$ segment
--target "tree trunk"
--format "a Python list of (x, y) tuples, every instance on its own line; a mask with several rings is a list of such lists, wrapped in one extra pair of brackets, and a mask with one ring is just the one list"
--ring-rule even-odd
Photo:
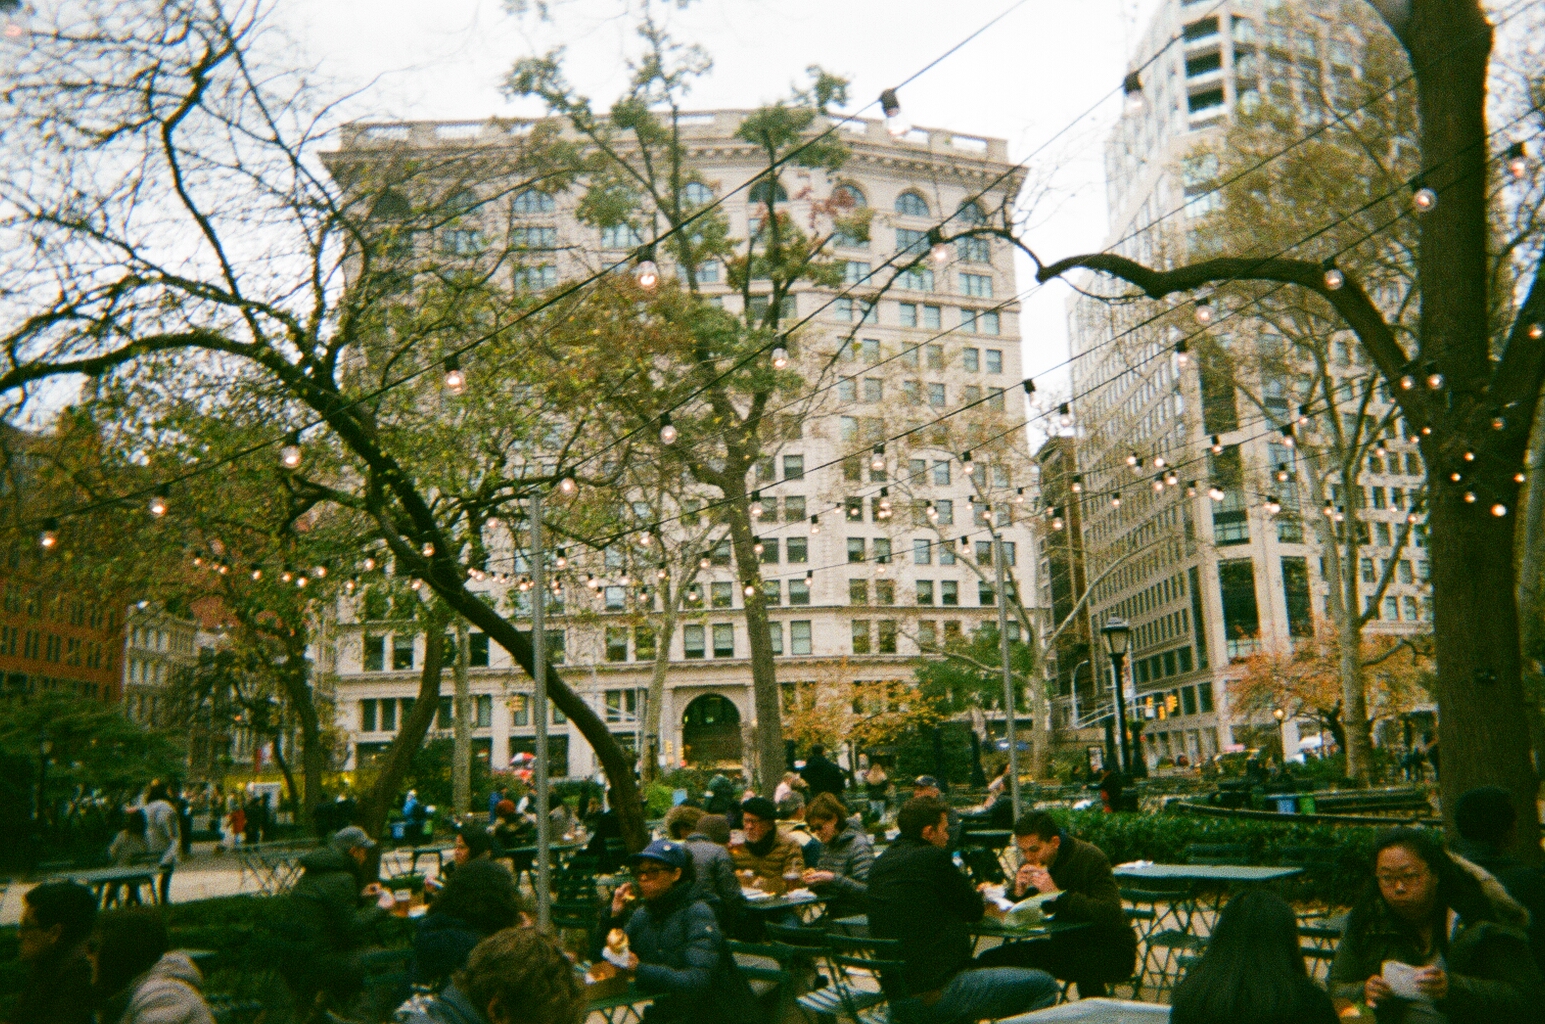
[(359, 809), (360, 825), (372, 836), (380, 836), (398, 791), (410, 768), (413, 755), (419, 750), (438, 710), (444, 650), (444, 632), (449, 616), (437, 601), (428, 615), (424, 661), (417, 698), (410, 714), (403, 720), (399, 733), (387, 750), (375, 780), (364, 796)]
[[(1342, 711), (1339, 717), (1342, 747), (1346, 757), (1346, 774), (1358, 786), (1369, 785), (1372, 780), (1371, 734), (1367, 717), (1366, 700), (1361, 654), (1361, 630), (1356, 627), (1339, 629), (1337, 640), (1339, 651), (1339, 670), (1342, 692)], [(1344, 567), (1350, 575), (1356, 559), (1348, 558)], [(1358, 612), (1345, 616), (1353, 622), (1357, 621)], [(1351, 587), (1356, 591), (1355, 575)]]
[(292, 805), (298, 812), (302, 806), (302, 797), (298, 789), (293, 771), (287, 759), (283, 756), (282, 749), (283, 729), (276, 729), (273, 735), (274, 760), (281, 772), (290, 795)]
[(677, 612), (674, 603), (675, 592), (668, 588), (661, 596), (665, 613), (655, 636), (656, 652), (646, 699), (644, 729), (645, 749), (640, 766), (641, 782), (646, 785), (654, 781), (660, 773), (659, 760), (664, 744), (661, 738), (661, 721), (664, 690), (670, 662), (669, 653), (677, 620)]
[(282, 678), (288, 711), (294, 716), (300, 729), (302, 748), (301, 752), (302, 792), (297, 808), (303, 808), (303, 820), (311, 828), (315, 829), (316, 811), (326, 797), (322, 780), (327, 760), (327, 753), (323, 745), (319, 718), (309, 677), (309, 663), (302, 657), (291, 661), (299, 666), (297, 671), (284, 671)]
[(781, 693), (778, 685), (765, 598), (762, 588), (758, 557), (754, 551), (755, 539), (751, 531), (750, 507), (743, 476), (736, 478), (740, 484), (726, 493), (729, 524), (740, 588), (751, 587), (751, 593), (744, 596), (744, 614), (750, 647), (759, 777), (762, 794), (769, 796), (776, 790), (784, 772), (785, 756), (781, 722)]
[(454, 673), (454, 728), (452, 773), (453, 777), (453, 807), (456, 815), (465, 815), (471, 810), (471, 728), (472, 706), (468, 678), (469, 657), (468, 644), (468, 632), (465, 620), (458, 617), (455, 624), (456, 642)]
[(1536, 776), (1545, 774), (1545, 588), (1545, 530), (1540, 527), (1545, 521), (1545, 419), (1537, 408), (1528, 450), (1530, 454), (1524, 498), (1520, 505), (1520, 522), (1516, 530), (1519, 547), (1518, 570), (1518, 603), (1521, 629), (1520, 646), (1523, 662), (1526, 707)]

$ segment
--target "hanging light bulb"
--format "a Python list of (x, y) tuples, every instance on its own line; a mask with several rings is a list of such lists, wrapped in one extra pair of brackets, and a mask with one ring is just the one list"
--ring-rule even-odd
[(652, 244), (642, 248), (638, 254), (639, 259), (634, 272), (635, 279), (639, 286), (646, 291), (653, 291), (659, 283), (659, 270), (654, 260), (654, 248)]
[(1208, 495), (1214, 502), (1221, 502), (1226, 496), (1226, 492), (1215, 483), (1208, 488)]
[(417, 591), (422, 588), (423, 582), (421, 579), (413, 578), (410, 584), (410, 590)]
[(1036, 390), (1036, 386), (1032, 378), (1027, 378), (1023, 380), (1022, 385), (1024, 392), (1027, 396), (1033, 396)]
[(672, 422), (670, 416), (668, 412), (661, 414), (659, 436), (662, 443), (666, 445), (673, 445), (679, 437), (679, 432)]
[(1153, 460), (1153, 466), (1157, 469), (1163, 469), (1166, 464), (1166, 459), (1161, 455), (1156, 455)]
[(1289, 467), (1285, 464), (1279, 464), (1275, 473), (1275, 477), (1278, 482), (1286, 482), (1290, 480), (1291, 474)]
[(285, 443), (281, 447), (279, 451), (281, 465), (286, 469), (293, 470), (300, 466), (302, 459), (302, 453), (300, 445), (300, 433), (296, 431), (288, 434)]
[(451, 355), (444, 360), (444, 380), (446, 388), (454, 395), (460, 396), (465, 390), (466, 386), (466, 379), (459, 363), (459, 356)]
[(1298, 408), (1298, 415), (1297, 422), (1299, 426), (1309, 426), (1311, 419), (1308, 404), (1300, 404)]
[(1294, 427), (1291, 423), (1281, 428), (1281, 432), (1282, 444), (1286, 447), (1291, 448), (1295, 447), (1296, 443)]
[(375, 558), (371, 556), (367, 556), (362, 562), (362, 566), (365, 571), (372, 571), (376, 568), (377, 562)]
[(893, 137), (898, 138), (907, 134), (911, 128), (910, 123), (904, 115), (895, 90), (887, 88), (880, 94), (880, 104), (887, 132)]
[(750, 515), (753, 520), (758, 520), (763, 517), (762, 500), (760, 491), (754, 491), (751, 496), (751, 502)]
[(951, 255), (948, 244), (943, 240), (942, 232), (936, 227), (929, 230), (928, 235), (930, 246), (930, 258), (932, 262), (941, 267), (949, 262)]
[(1525, 144), (1521, 142), (1514, 142), (1507, 150), (1505, 155), (1507, 168), (1512, 177), (1519, 180), (1523, 179), (1528, 171), (1528, 162)]
[(1422, 176), (1418, 175), (1410, 181), (1413, 192), (1413, 203), (1418, 213), (1425, 213), (1435, 208), (1438, 202), (1437, 192), (1424, 184)]
[(1500, 518), (1506, 516), (1508, 511), (1507, 506), (1501, 502), (1497, 502), (1491, 506), (1490, 511), (1493, 516)]
[(753, 544), (752, 550), (755, 554), (760, 555), (764, 553), (765, 547), (763, 543), (759, 540)]
[(1270, 516), (1274, 516), (1281, 512), (1281, 505), (1273, 495), (1268, 495), (1263, 506), (1266, 513)]
[(1152, 486), (1155, 493), (1162, 493), (1165, 488), (1165, 483), (1163, 474), (1153, 477)]
[(1414, 375), (1408, 372), (1403, 374), (1399, 379), (1398, 384), (1401, 389), (1407, 391), (1413, 390), (1416, 386), (1416, 379)]
[(1513, 477), (1514, 482), (1521, 484), (1525, 482), (1526, 476), (1524, 472), (1520, 471), (1515, 473)]
[(891, 517), (892, 513), (892, 505), (888, 495), (888, 488), (882, 488), (880, 494), (880, 498), (877, 515), (882, 519), (887, 519)]
[(1466, 491), (1464, 495), (1464, 501), (1467, 503), (1474, 503), (1478, 500), (1475, 491)]
[(1506, 419), (1500, 415), (1496, 415), (1491, 419), (1490, 424), (1493, 430), (1502, 431), (1506, 430)]
[(559, 548), (555, 562), (556, 568), (562, 569), (568, 565), (567, 548)]
[(874, 446), (870, 462), (870, 467), (873, 472), (882, 472), (886, 469), (885, 454), (885, 446), (881, 444)]
[(557, 489), (561, 493), (567, 496), (573, 496), (577, 491), (577, 483), (572, 475), (566, 475), (560, 479)]
[(967, 450), (961, 455), (962, 468), (968, 477), (974, 474), (975, 469), (971, 451)]
[(1381, 440), (1375, 446), (1373, 450), (1374, 455), (1382, 459), (1387, 456), (1387, 449)]
[(44, 520), (39, 538), (39, 545), (46, 550), (51, 550), (59, 545), (59, 520), (51, 517)]
[(819, 517), (816, 515), (812, 515), (809, 520), (810, 524), (810, 532), (812, 535), (820, 533)]
[(665, 568), (657, 569), (657, 579), (662, 580), (662, 581), (668, 579), (669, 573)]
[(1332, 517), (1333, 521), (1339, 524), (1345, 521), (1345, 514), (1339, 506), (1333, 510)]
[(1083, 482), (1081, 474), (1074, 474), (1070, 487), (1071, 492), (1076, 494), (1083, 492), (1084, 488)]
[(789, 355), (786, 349), (780, 346), (773, 348), (771, 355), (771, 360), (773, 368), (779, 370), (785, 369), (789, 363)]
[(1112, 509), (1119, 509), (1121, 502), (1120, 492), (1118, 491), (1113, 494), (1110, 501)]
[(1139, 72), (1134, 70), (1125, 75), (1122, 85), (1124, 97), (1123, 103), (1126, 113), (1133, 115), (1141, 113), (1145, 105), (1143, 87)]
[(1197, 481), (1191, 480), (1187, 482), (1185, 492), (1187, 497), (1194, 498), (1199, 494)]
[(1344, 274), (1335, 264), (1333, 258), (1325, 260), (1324, 265), (1323, 281), (1326, 288), (1330, 290), (1338, 290), (1343, 287), (1345, 280)]
[(1026, 501), (1025, 491), (1023, 487), (1016, 488), (1016, 494), (1013, 500), (1014, 504), (1022, 504)]
[(751, 598), (756, 594), (756, 589), (754, 585), (748, 582), (743, 589), (745, 597)]
[(422, 546), (421, 551), (422, 555), (427, 558), (435, 556), (436, 548), (433, 542), (425, 542)]
[(1527, 334), (1531, 340), (1539, 340), (1545, 337), (1545, 325), (1538, 323), (1533, 323), (1528, 329)]
[(357, 581), (352, 579), (345, 582), (345, 591), (347, 595), (352, 595), (357, 587)]
[(1177, 365), (1181, 368), (1185, 368), (1189, 362), (1189, 353), (1187, 341), (1183, 338), (1176, 342), (1174, 351), (1175, 351)]
[(1194, 316), (1197, 322), (1203, 325), (1210, 324), (1214, 317), (1214, 312), (1209, 298), (1202, 298), (1195, 301)]
[(1438, 390), (1442, 388), (1444, 383), (1444, 376), (1438, 369), (1435, 363), (1428, 363), (1426, 369), (1426, 376), (1425, 380), (1427, 387), (1431, 390)]
[(1462, 481), (1463, 478), (1463, 474), (1457, 471), (1452, 471), (1449, 475), (1449, 479), (1453, 482), (1457, 483)]
[(287, 583), (292, 582), (294, 574), (290, 569), (287, 568), (282, 571), (280, 576), (281, 582)]
[(157, 488), (149, 504), (149, 511), (153, 516), (160, 517), (167, 514), (169, 507), (168, 503), (169, 489), (165, 484)]
[(1407, 514), (1406, 519), (1407, 523), (1411, 524), (1415, 524), (1419, 522), (1419, 515), (1414, 511)]
[(1167, 486), (1178, 486), (1179, 481), (1178, 474), (1174, 469), (1170, 469), (1164, 476), (1164, 481)]
[(1054, 514), (1054, 515), (1051, 521), (1051, 528), (1056, 531), (1061, 531), (1064, 527), (1064, 520), (1060, 514)]
[(1215, 434), (1210, 436), (1210, 449), (1213, 455), (1222, 455), (1224, 448), (1219, 435)]
[(296, 587), (303, 589), (308, 585), (308, 576), (301, 574), (296, 577)]
[(1468, 462), (1474, 462), (1476, 457), (1473, 451), (1467, 451), (1463, 453), (1463, 459)]
[(312, 575), (316, 578), (320, 579), (326, 577), (328, 573), (327, 567), (323, 565), (319, 565), (313, 568)]
[(706, 553), (699, 558), (699, 568), (705, 570), (710, 568), (711, 564), (711, 559)]
[(930, 521), (937, 522), (939, 515), (938, 511), (933, 502), (929, 501), (926, 505), (926, 514)]

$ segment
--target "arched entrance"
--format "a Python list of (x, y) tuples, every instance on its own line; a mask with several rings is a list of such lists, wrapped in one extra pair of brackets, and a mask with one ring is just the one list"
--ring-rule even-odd
[(691, 765), (709, 765), (740, 762), (742, 755), (740, 716), (735, 704), (722, 695), (711, 693), (697, 696), (685, 708), (682, 721), (683, 758)]

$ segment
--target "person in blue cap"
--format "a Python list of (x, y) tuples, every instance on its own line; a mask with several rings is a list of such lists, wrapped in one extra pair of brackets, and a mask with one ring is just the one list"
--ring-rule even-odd
[[(632, 971), (638, 991), (657, 997), (644, 1014), (645, 1024), (746, 1024), (759, 1016), (754, 996), (731, 956), (714, 911), (706, 902), (693, 897), (694, 877), (692, 855), (682, 843), (658, 839), (628, 858), (635, 881), (619, 886), (602, 921), (600, 935), (606, 940), (607, 958), (591, 970), (598, 979), (613, 976), (619, 971)], [(627, 944), (619, 943), (612, 929), (622, 928)], [(636, 901), (638, 905), (629, 916), (629, 906)]]

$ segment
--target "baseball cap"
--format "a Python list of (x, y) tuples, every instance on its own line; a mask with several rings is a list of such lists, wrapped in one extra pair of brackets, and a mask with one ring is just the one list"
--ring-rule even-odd
[(920, 775), (914, 781), (914, 788), (921, 788), (932, 787), (942, 789), (940, 783), (934, 776), (928, 775)]
[(653, 860), (674, 868), (684, 868), (689, 856), (685, 847), (679, 843), (668, 840), (655, 840), (642, 850), (628, 857), (629, 864), (635, 866), (642, 860)]
[(357, 826), (347, 826), (337, 831), (330, 840), (330, 845), (335, 849), (344, 852), (357, 847), (372, 848), (377, 845), (363, 829)]
[(767, 821), (773, 821), (777, 819), (777, 809), (772, 800), (761, 796), (754, 796), (742, 802), (742, 813), (748, 813)]

